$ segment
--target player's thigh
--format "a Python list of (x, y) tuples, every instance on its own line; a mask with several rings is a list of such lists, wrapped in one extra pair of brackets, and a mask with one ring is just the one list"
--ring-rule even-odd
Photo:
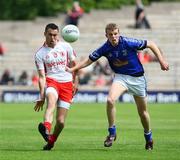
[(114, 82), (113, 82), (111, 86), (109, 91), (108, 98), (113, 100), (117, 100), (119, 97), (121, 95), (127, 90), (122, 84), (116, 81)]
[(46, 91), (47, 105), (48, 108), (53, 108), (53, 110), (56, 106), (56, 103), (58, 99), (58, 94), (56, 90), (57, 89), (55, 89), (52, 87), (48, 87)]

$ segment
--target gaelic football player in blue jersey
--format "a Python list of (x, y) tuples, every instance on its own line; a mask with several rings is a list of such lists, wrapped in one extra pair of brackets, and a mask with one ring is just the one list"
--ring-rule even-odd
[(105, 32), (107, 39), (107, 41), (101, 46), (89, 55), (89, 57), (72, 68), (67, 68), (68, 72), (73, 72), (80, 69), (88, 66), (103, 56), (106, 57), (112, 70), (114, 73), (114, 77), (112, 85), (111, 85), (107, 99), (107, 116), (109, 125), (108, 130), (109, 133), (104, 142), (104, 147), (111, 147), (116, 138), (115, 113), (116, 113), (115, 102), (122, 94), (126, 91), (133, 95), (144, 131), (144, 135), (146, 143), (144, 148), (147, 150), (153, 150), (153, 145), (152, 132), (150, 126), (150, 118), (149, 114), (147, 110), (147, 105), (146, 80), (144, 75), (144, 71), (143, 67), (138, 58), (137, 53), (138, 50), (142, 50), (149, 47), (157, 58), (161, 68), (164, 72), (169, 70), (169, 65), (165, 60), (160, 50), (154, 42), (146, 40), (141, 40), (120, 36), (119, 28), (116, 23), (111, 23), (106, 25)]

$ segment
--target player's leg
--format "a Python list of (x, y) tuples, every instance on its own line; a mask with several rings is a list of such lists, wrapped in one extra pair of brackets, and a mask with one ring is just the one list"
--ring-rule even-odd
[(68, 109), (60, 107), (58, 107), (57, 110), (56, 122), (54, 130), (52, 135), (49, 135), (47, 146), (46, 144), (43, 149), (46, 150), (50, 150), (54, 147), (54, 143), (55, 143), (59, 135), (62, 131), (65, 125), (65, 121), (68, 111)]
[(141, 122), (144, 129), (144, 135), (146, 142), (146, 149), (153, 149), (152, 133), (150, 129), (150, 118), (149, 114), (147, 110), (147, 85), (145, 76), (136, 77), (128, 76), (127, 75), (128, 81), (128, 87), (129, 93), (130, 93), (134, 95), (134, 99), (136, 103), (139, 116), (140, 116)]
[(59, 99), (57, 103), (57, 111), (56, 122), (54, 130), (52, 135), (49, 135), (48, 140), (47, 146), (46, 144), (43, 149), (46, 150), (51, 150), (52, 147), (53, 149), (54, 144), (56, 141), (59, 135), (63, 129), (64, 127), (66, 117), (71, 104), (72, 99), (73, 95), (73, 87), (72, 82), (69, 82), (65, 83), (59, 83), (58, 87), (59, 89)]
[(67, 116), (68, 110), (68, 109), (60, 107), (58, 107), (57, 110), (57, 115), (55, 128), (53, 133), (57, 138), (63, 129), (65, 125), (65, 120)]
[(107, 111), (107, 115), (108, 119), (109, 127), (113, 127), (115, 123), (115, 115), (116, 111), (115, 104), (116, 100), (118, 99), (120, 95), (126, 91), (126, 88), (118, 82), (113, 82), (111, 87), (109, 91), (109, 93), (107, 99), (107, 105), (106, 107)]
[(38, 128), (40, 133), (45, 140), (46, 141), (48, 141), (48, 137), (50, 133), (51, 129), (51, 125), (53, 120), (53, 114), (56, 107), (57, 97), (57, 93), (55, 89), (51, 87), (49, 87), (48, 89), (47, 87), (46, 93), (47, 105), (44, 116), (44, 122), (39, 124)]
[(145, 97), (134, 96), (135, 101), (137, 106), (138, 113), (140, 117), (141, 122), (144, 129), (144, 135), (146, 142), (145, 148), (148, 150), (154, 149), (153, 148), (152, 132), (150, 128), (150, 118), (149, 114), (147, 110), (147, 98)]
[(115, 103), (116, 101), (123, 92), (127, 90), (121, 83), (115, 81), (113, 82), (108, 95), (107, 100), (107, 104), (106, 109), (109, 127), (108, 129), (109, 135), (107, 136), (105, 142), (104, 140), (104, 145), (105, 147), (109, 147), (112, 146), (113, 141), (117, 140), (116, 139), (116, 133), (115, 120), (115, 116), (116, 112)]

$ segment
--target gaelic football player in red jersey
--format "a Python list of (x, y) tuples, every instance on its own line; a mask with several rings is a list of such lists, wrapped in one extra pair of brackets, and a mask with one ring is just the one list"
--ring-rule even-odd
[[(59, 135), (63, 129), (65, 124), (65, 120), (72, 101), (73, 95), (76, 92), (78, 83), (78, 78), (76, 74), (74, 75), (70, 73), (65, 70), (66, 66), (74, 66), (76, 63), (76, 56), (74, 51), (70, 44), (65, 42), (59, 41), (59, 29), (57, 25), (52, 23), (46, 25), (44, 34), (45, 38), (45, 42), (41, 48), (36, 52), (35, 57), (35, 62), (36, 66), (39, 76), (39, 83), (40, 99), (36, 101), (34, 109), (37, 112), (43, 109), (43, 106), (46, 98), (47, 104), (44, 116), (44, 122), (39, 124), (38, 128), (40, 133), (44, 139), (48, 143), (42, 148), (45, 150), (51, 150)], [(51, 132), (52, 125), (53, 119), (53, 114), (55, 109), (57, 109), (56, 123), (52, 135)]]

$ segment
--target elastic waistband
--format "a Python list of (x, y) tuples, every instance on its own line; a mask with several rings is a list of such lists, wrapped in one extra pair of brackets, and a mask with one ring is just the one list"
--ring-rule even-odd
[(144, 72), (140, 72), (136, 73), (129, 76), (137, 77), (140, 77), (144, 75)]

